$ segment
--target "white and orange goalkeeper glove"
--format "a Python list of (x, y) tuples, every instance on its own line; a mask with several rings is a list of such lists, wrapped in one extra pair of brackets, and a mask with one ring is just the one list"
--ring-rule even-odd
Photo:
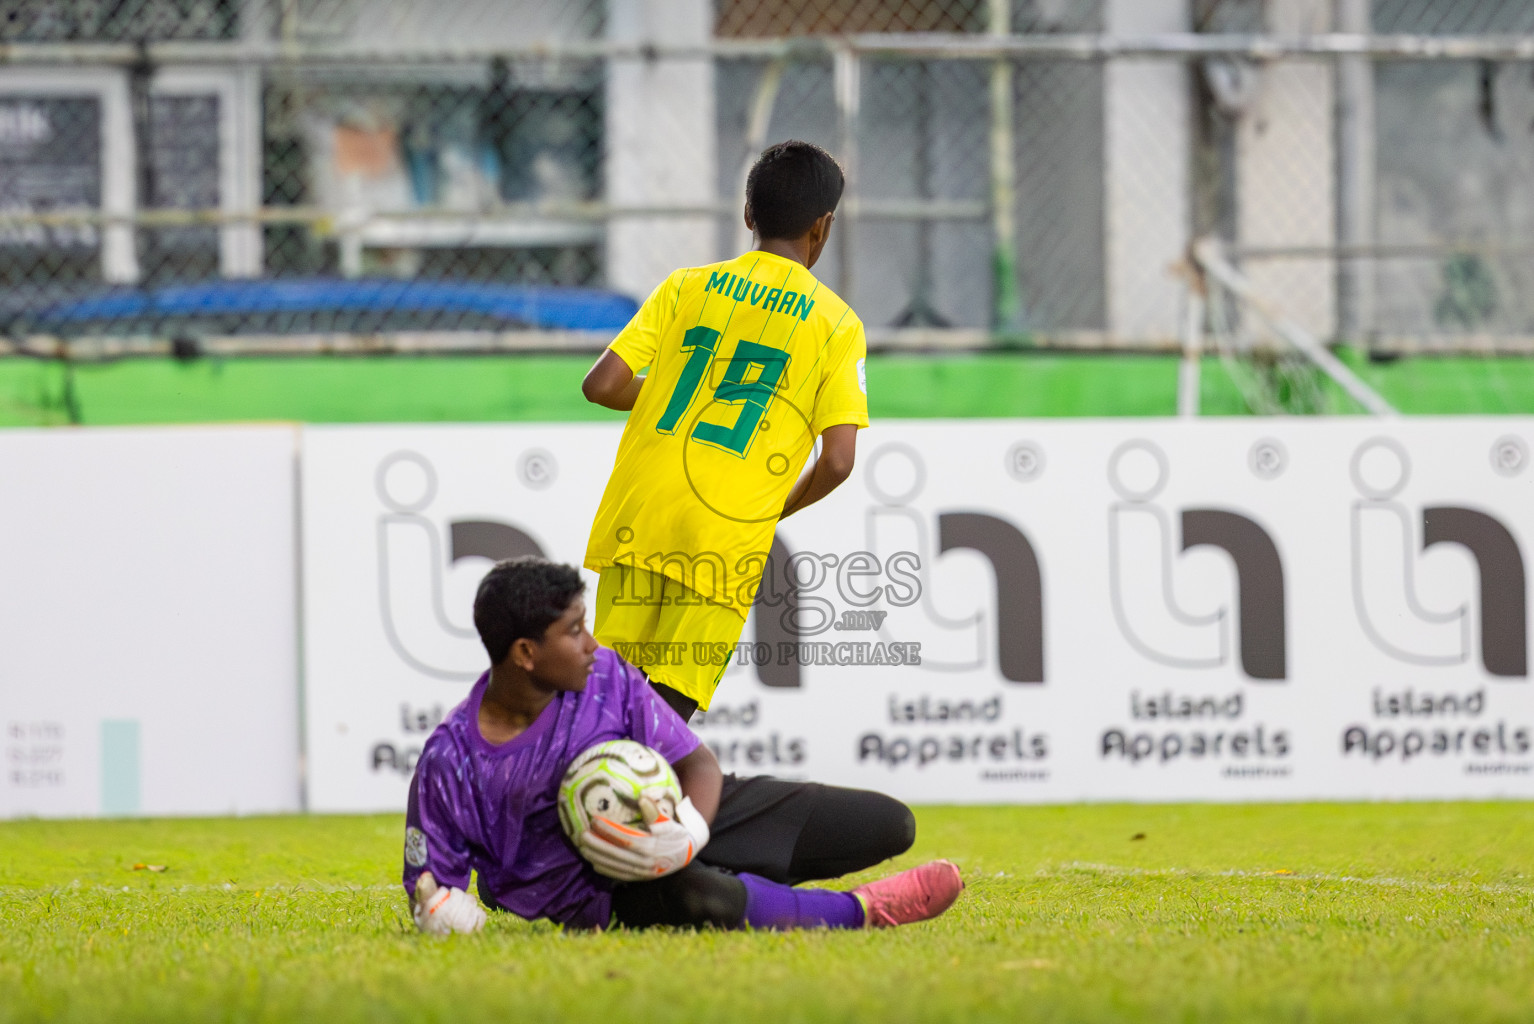
[(456, 887), (439, 887), (430, 872), (425, 872), (418, 879), (412, 915), (418, 928), (423, 933), (444, 936), (454, 933), (471, 933), (479, 931), (486, 922), (486, 912), (475, 897)]
[(632, 882), (651, 880), (673, 873), (690, 863), (709, 840), (709, 826), (686, 796), (677, 806), (674, 819), (666, 815), (652, 798), (642, 796), (640, 803), (645, 829), (622, 825), (605, 818), (597, 818), (581, 837), (580, 851), (599, 873), (619, 881)]

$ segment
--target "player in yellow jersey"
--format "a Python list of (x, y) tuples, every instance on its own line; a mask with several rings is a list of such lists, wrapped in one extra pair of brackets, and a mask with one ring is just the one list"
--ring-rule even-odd
[[(745, 220), (757, 244), (750, 252), (719, 264), (675, 270), (652, 294), (588, 373), (582, 388), (589, 401), (630, 412), (583, 564), (599, 573), (594, 635), (647, 673), (659, 693), (686, 718), (708, 705), (742, 631), (764, 569), (777, 521), (825, 496), (847, 478), (853, 468), (857, 429), (867, 426), (864, 326), (849, 306), (810, 273), (826, 243), (845, 182), (842, 170), (827, 152), (809, 143), (790, 140), (763, 151), (747, 178)], [(819, 437), (821, 453), (802, 473)]]

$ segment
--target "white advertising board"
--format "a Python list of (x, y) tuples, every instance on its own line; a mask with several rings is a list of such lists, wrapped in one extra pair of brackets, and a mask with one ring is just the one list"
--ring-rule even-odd
[[(841, 490), (779, 527), (781, 551), (710, 711), (694, 722), (727, 769), (877, 788), (913, 801), (987, 803), (1089, 800), (1404, 798), (1534, 795), (1534, 697), (1528, 684), (1527, 550), (1534, 530), (1528, 419), (884, 422), (860, 434), (857, 470)], [(311, 806), (318, 811), (399, 808), (419, 744), (485, 665), (469, 616), (474, 585), (493, 559), (530, 550), (579, 565), (619, 434), (608, 426), (306, 428), (303, 482), (307, 744)]]
[(296, 427), (0, 431), (0, 477), (7, 487), (0, 522), (0, 818), (26, 816), (164, 815), (281, 812), (299, 810), (295, 523)]

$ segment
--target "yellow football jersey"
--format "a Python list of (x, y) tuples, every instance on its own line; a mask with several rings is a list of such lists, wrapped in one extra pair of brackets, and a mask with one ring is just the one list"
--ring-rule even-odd
[(868, 425), (865, 371), (866, 340), (862, 323), (849, 307), (798, 261), (753, 250), (731, 261), (675, 271), (656, 289), (609, 347), (635, 372), (650, 368), (628, 420), (590, 538), (584, 564), (595, 571), (617, 563), (657, 572), (745, 616), (753, 600), (779, 515), (822, 430), (837, 424)]

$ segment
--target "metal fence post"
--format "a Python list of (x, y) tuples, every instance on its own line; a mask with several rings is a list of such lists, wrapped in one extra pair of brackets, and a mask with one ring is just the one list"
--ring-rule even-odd
[(845, 187), (842, 207), (838, 265), (839, 275), (838, 290), (842, 298), (849, 303), (854, 302), (855, 227), (860, 199), (857, 172), (858, 126), (861, 95), (861, 61), (856, 51), (849, 46), (841, 45), (836, 48), (833, 60), (833, 71), (840, 155), (845, 175)]
[[(1347, 55), (1338, 59), (1337, 166), (1337, 238), (1344, 253), (1364, 249), (1375, 242), (1375, 103), (1372, 59), (1362, 55)], [(1345, 256), (1338, 263), (1338, 337), (1345, 341), (1366, 342), (1374, 327), (1374, 265), (1367, 257)], [(1366, 37), (1371, 29), (1370, 0), (1337, 0), (1336, 31)]]
[[(991, 123), (990, 132), (991, 207), (993, 235), (993, 296), (991, 326), (999, 331), (1015, 331), (1021, 328), (1021, 308), (1016, 265), (1014, 120), (1012, 63), (1003, 56), (992, 63), (990, 82)], [(989, 0), (989, 35), (1003, 38), (1011, 35), (1011, 0)]]

